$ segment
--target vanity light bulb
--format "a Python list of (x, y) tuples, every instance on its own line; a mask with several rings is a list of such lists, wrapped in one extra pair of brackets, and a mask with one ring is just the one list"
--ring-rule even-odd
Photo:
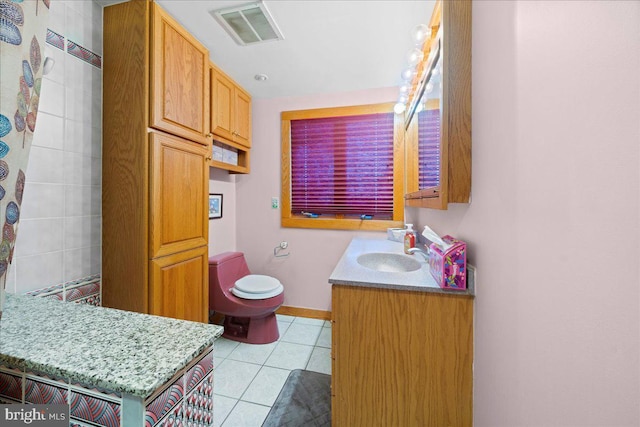
[(410, 86), (406, 84), (405, 84), (400, 87), (400, 92), (401, 94), (405, 94), (409, 93), (410, 89)]
[(404, 103), (399, 102), (395, 104), (394, 109), (394, 113), (397, 114), (401, 114), (405, 112), (406, 107)]
[(433, 91), (434, 87), (435, 86), (431, 83), (427, 83), (426, 87), (425, 88), (425, 89), (427, 93), (431, 93)]
[(410, 66), (415, 66), (420, 63), (423, 59), (424, 58), (424, 54), (421, 50), (417, 48), (413, 48), (407, 55), (408, 62)]
[(405, 81), (411, 81), (413, 78), (415, 74), (415, 70), (414, 69), (409, 67), (402, 71), (401, 76), (401, 78)]
[(408, 97), (405, 95), (401, 95), (398, 99), (398, 103), (406, 104), (407, 100), (408, 102)]
[(433, 68), (432, 72), (432, 76), (436, 76), (440, 74), (440, 70), (436, 67), (437, 68)]
[(424, 105), (421, 101), (420, 103), (418, 103), (416, 107), (415, 112), (418, 113), (424, 110)]
[(411, 31), (411, 36), (416, 46), (422, 46), (425, 40), (431, 36), (431, 29), (427, 25), (423, 24), (419, 24)]

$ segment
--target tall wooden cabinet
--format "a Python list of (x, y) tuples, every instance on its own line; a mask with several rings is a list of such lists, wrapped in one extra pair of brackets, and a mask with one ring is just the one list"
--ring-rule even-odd
[(470, 427), (472, 423), (473, 365), (473, 297), (460, 295), (333, 285), (332, 293), (332, 427), (372, 426)]
[(211, 152), (208, 51), (154, 3), (143, 0), (135, 0), (104, 7), (103, 127), (102, 262), (103, 304), (109, 307), (203, 322), (208, 320), (208, 202), (208, 168)]

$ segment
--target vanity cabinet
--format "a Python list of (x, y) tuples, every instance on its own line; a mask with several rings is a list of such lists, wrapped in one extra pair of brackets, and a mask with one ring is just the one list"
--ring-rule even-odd
[(220, 138), (225, 142), (232, 142), (247, 148), (251, 148), (251, 96), (245, 91), (229, 77), (214, 65), (211, 65), (210, 71), (211, 75), (211, 128), (214, 135)]
[(332, 291), (332, 426), (337, 427), (364, 426), (410, 426), (439, 427), (448, 426), (463, 427), (472, 425), (473, 331), (473, 297), (430, 292), (406, 291), (369, 287), (339, 286), (333, 285)]
[(154, 2), (136, 0), (104, 7), (103, 129), (102, 234), (102, 273), (103, 305), (115, 308), (203, 322), (208, 322), (208, 270), (205, 266), (208, 248), (208, 183), (211, 142), (209, 118), (209, 67), (208, 52)]

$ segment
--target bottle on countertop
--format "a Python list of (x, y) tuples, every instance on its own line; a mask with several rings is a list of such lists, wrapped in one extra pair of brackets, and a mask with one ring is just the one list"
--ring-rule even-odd
[(405, 254), (409, 254), (409, 249), (414, 248), (415, 246), (415, 241), (416, 237), (415, 232), (412, 227), (413, 227), (413, 224), (406, 224), (406, 232), (404, 238), (404, 250)]

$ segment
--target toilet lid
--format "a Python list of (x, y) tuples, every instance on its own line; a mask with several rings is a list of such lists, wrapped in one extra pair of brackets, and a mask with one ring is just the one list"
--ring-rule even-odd
[(251, 300), (268, 299), (279, 295), (283, 292), (284, 288), (280, 283), (277, 288), (267, 292), (263, 293), (254, 293), (244, 292), (233, 286), (230, 290), (235, 296), (239, 298)]
[(245, 293), (262, 294), (274, 291), (275, 290), (282, 286), (278, 279), (264, 275), (248, 275), (243, 277), (235, 282), (235, 289)]

